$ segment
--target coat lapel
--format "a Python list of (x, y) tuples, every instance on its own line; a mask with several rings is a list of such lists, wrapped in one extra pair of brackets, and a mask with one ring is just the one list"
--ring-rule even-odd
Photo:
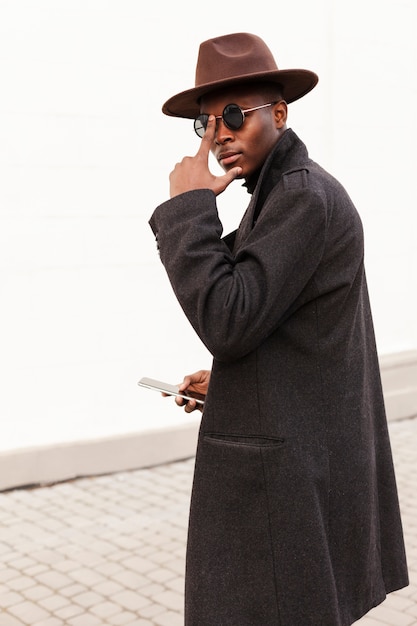
[(236, 234), (233, 252), (235, 253), (248, 237), (254, 226), (261, 210), (262, 206), (272, 189), (279, 181), (284, 173), (290, 169), (299, 165), (300, 162), (305, 163), (308, 158), (308, 154), (305, 146), (298, 138), (292, 130), (288, 128), (266, 160), (260, 174), (247, 209), (244, 214)]

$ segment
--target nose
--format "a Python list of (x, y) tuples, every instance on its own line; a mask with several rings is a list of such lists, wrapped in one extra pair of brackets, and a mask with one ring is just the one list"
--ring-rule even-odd
[(215, 142), (220, 145), (233, 140), (233, 131), (228, 128), (223, 121), (222, 117), (216, 119)]

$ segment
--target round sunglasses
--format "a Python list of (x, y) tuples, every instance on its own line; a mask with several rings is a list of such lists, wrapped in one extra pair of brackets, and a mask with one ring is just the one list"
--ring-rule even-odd
[[(231, 130), (235, 131), (242, 127), (245, 119), (245, 113), (251, 112), (260, 109), (274, 105), (277, 102), (272, 102), (243, 110), (242, 108), (235, 104), (229, 104), (225, 107), (221, 116), (216, 116), (216, 120), (222, 119), (225, 126)], [(209, 116), (208, 114), (200, 114), (194, 121), (194, 129), (197, 135), (201, 138), (204, 136), (207, 127)]]

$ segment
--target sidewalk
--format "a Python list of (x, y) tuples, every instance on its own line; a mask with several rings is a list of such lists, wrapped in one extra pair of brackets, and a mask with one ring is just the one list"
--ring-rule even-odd
[[(184, 560), (188, 509), (193, 467), (192, 459), (153, 468), (82, 479), (45, 487), (16, 490), (0, 493), (0, 626), (182, 626)], [(390, 429), (407, 545), (411, 584), (408, 588), (390, 595), (385, 602), (355, 624), (359, 626), (417, 626), (417, 419), (390, 423)]]

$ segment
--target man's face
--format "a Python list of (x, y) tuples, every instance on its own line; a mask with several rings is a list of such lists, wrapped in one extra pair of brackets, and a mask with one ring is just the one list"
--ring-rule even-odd
[[(247, 178), (260, 169), (285, 128), (286, 120), (286, 107), (284, 102), (246, 113), (243, 125), (237, 130), (230, 130), (221, 119), (216, 120), (216, 132), (211, 151), (221, 166), (226, 171), (239, 165), (242, 169), (241, 178)], [(225, 106), (232, 103), (238, 105), (243, 110), (259, 106), (271, 101), (254, 86), (228, 88), (203, 96), (201, 104), (201, 113), (210, 114), (221, 116)]]

